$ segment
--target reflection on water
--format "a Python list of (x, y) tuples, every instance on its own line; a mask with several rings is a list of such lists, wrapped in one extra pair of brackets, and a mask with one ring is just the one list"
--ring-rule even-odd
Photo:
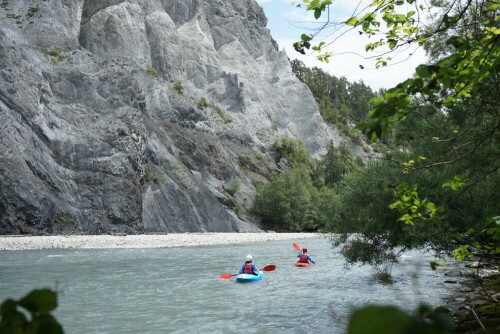
[[(133, 333), (322, 333), (343, 333), (351, 310), (367, 303), (395, 304), (410, 310), (422, 301), (436, 307), (450, 292), (441, 273), (431, 271), (428, 264), (430, 256), (415, 252), (403, 256), (401, 264), (393, 267), (394, 285), (386, 286), (376, 283), (372, 277), (374, 270), (369, 267), (357, 267), (344, 272), (342, 259), (333, 250), (326, 239), (305, 239), (299, 240), (240, 245), (161, 249), (86, 250), (57, 250), (0, 252), (0, 299), (19, 298), (34, 288), (50, 287), (59, 291), (59, 307), (55, 314), (68, 334), (108, 333), (112, 334)], [(273, 264), (277, 266), (276, 272), (266, 272), (263, 280), (247, 284), (237, 284), (234, 279), (222, 280), (217, 276), (237, 272), (247, 254), (252, 254), (257, 267)], [(292, 242), (308, 248), (310, 255), (318, 264), (307, 268), (294, 267), (297, 251), (292, 248)]]

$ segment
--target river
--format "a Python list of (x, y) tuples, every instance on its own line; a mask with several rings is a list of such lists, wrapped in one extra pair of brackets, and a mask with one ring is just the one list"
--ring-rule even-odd
[[(59, 291), (59, 306), (54, 314), (62, 325), (66, 334), (184, 333), (344, 333), (352, 310), (367, 303), (392, 304), (409, 310), (422, 301), (434, 307), (442, 304), (444, 298), (453, 293), (441, 272), (433, 272), (427, 263), (432, 257), (415, 251), (402, 256), (401, 263), (393, 267), (394, 284), (388, 286), (377, 283), (373, 278), (374, 270), (366, 266), (344, 270), (342, 258), (333, 252), (328, 240), (319, 238), (299, 240), (224, 246), (209, 246), (151, 249), (0, 251), (0, 299), (21, 297), (35, 288), (48, 287)], [(266, 272), (263, 280), (246, 284), (236, 283), (234, 279), (222, 280), (217, 276), (237, 272), (247, 254), (252, 254), (257, 267), (273, 264), (278, 267), (274, 272)], [(307, 268), (293, 267), (298, 252), (292, 248), (292, 242), (309, 249), (309, 254), (318, 264)]]

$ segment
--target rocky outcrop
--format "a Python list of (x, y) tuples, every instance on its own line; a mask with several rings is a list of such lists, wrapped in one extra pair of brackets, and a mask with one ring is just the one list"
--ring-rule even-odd
[(276, 139), (285, 135), (301, 139), (314, 155), (322, 155), (329, 140), (337, 144), (345, 140), (322, 121), (310, 91), (292, 74), (287, 57), (271, 38), (262, 9), (252, 0), (86, 0), (4, 1), (0, 6), (0, 233), (73, 233), (142, 232), (259, 231), (259, 226), (246, 212), (252, 201), (255, 185), (278, 168), (269, 149)]

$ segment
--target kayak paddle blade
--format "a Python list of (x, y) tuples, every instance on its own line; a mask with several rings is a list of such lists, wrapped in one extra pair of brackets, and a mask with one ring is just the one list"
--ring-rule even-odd
[(301, 251), (301, 249), (297, 244), (293, 243), (293, 245), (292, 245), (296, 250)]
[(225, 275), (220, 275), (219, 278), (222, 279), (228, 279), (236, 275), (232, 274), (223, 274)]
[(274, 271), (276, 268), (276, 266), (274, 265), (268, 265), (261, 269), (263, 271)]

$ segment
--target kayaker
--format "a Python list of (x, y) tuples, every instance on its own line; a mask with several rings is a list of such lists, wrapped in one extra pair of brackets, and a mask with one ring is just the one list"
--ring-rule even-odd
[(238, 275), (245, 273), (245, 274), (249, 274), (258, 275), (259, 271), (259, 269), (252, 263), (253, 259), (252, 255), (247, 255), (245, 261), (240, 270), (238, 273)]
[(302, 248), (302, 253), (301, 253), (296, 256), (300, 259), (299, 260), (298, 262), (303, 263), (311, 263), (315, 264), (315, 263), (310, 257), (307, 253), (307, 248)]

